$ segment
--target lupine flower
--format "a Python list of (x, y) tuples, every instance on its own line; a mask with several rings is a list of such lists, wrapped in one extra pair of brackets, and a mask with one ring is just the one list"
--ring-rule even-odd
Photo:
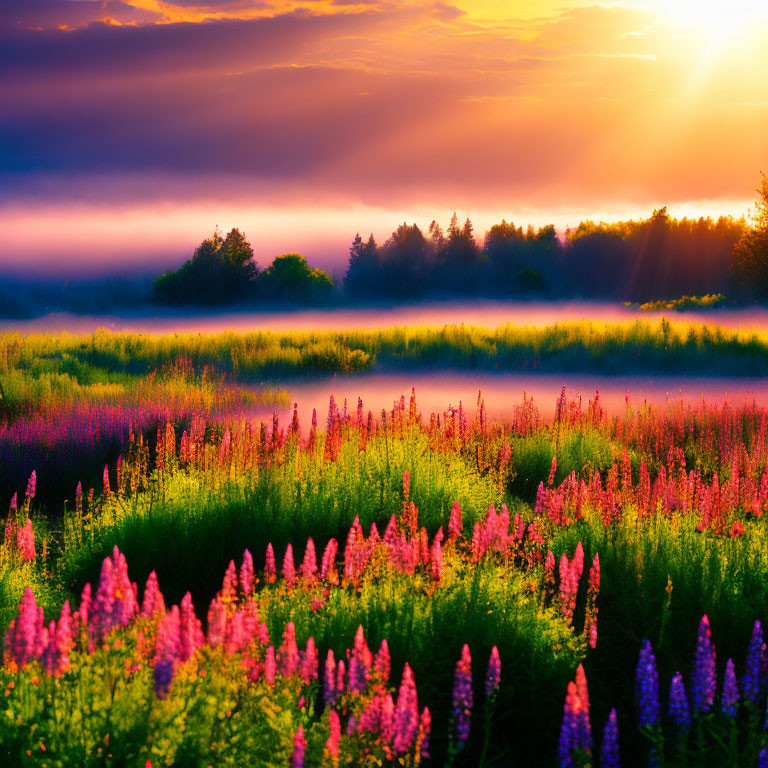
[(558, 746), (558, 755), (561, 768), (573, 768), (573, 752), (580, 751), (591, 753), (591, 739), (584, 722), (589, 723), (589, 713), (588, 706), (580, 698), (576, 683), (572, 681), (568, 684)]
[(463, 528), (462, 512), (459, 502), (454, 502), (452, 508), (448, 528), (449, 540), (460, 538), (462, 536)]
[(604, 729), (601, 750), (600, 768), (620, 768), (619, 739), (616, 712), (613, 708), (610, 713)]
[(208, 628), (207, 641), (210, 646), (217, 647), (223, 644), (227, 623), (227, 611), (223, 602), (218, 597), (211, 601), (208, 611), (207, 620)]
[(34, 595), (31, 589), (27, 587), (24, 592), (17, 617), (11, 623), (6, 633), (5, 644), (10, 653), (10, 658), (20, 668), (37, 656), (38, 627), (42, 625), (42, 610), (37, 606)]
[(244, 624), (245, 610), (237, 610), (235, 613), (228, 616), (225, 624), (224, 643), (224, 648), (226, 656), (232, 656), (243, 648), (246, 642), (246, 634)]
[(639, 711), (639, 726), (653, 728), (658, 724), (659, 710), (658, 677), (656, 662), (651, 643), (646, 638), (641, 648), (636, 673), (636, 699)]
[(391, 666), (390, 656), (386, 639), (383, 639), (379, 650), (375, 656), (373, 664), (374, 671), (380, 676), (384, 683), (388, 682), (390, 674)]
[(329, 736), (326, 742), (326, 749), (328, 753), (335, 762), (338, 759), (341, 733), (341, 727), (339, 717), (335, 710), (331, 709), (329, 713)]
[(35, 538), (31, 519), (28, 518), (24, 526), (19, 529), (17, 535), (17, 546), (22, 558), (26, 562), (31, 562), (35, 557)]
[(453, 737), (455, 745), (459, 750), (463, 747), (468, 738), (470, 730), (473, 701), (471, 662), (469, 647), (465, 644), (462, 649), (462, 655), (456, 666), (453, 691), (452, 717), (453, 727)]
[(276, 576), (276, 570), (274, 552), (271, 542), (267, 545), (265, 565), (265, 578), (268, 583), (274, 583)]
[(289, 677), (298, 671), (299, 665), (299, 654), (295, 638), (295, 627), (293, 622), (288, 622), (285, 626), (283, 637), (283, 642), (279, 650), (280, 668), (282, 676)]
[(716, 687), (715, 651), (711, 641), (711, 632), (708, 617), (704, 615), (699, 625), (692, 688), (692, 708), (694, 714), (709, 712), (714, 702)]
[(247, 547), (244, 551), (243, 558), (239, 573), (240, 585), (241, 590), (244, 595), (249, 595), (253, 592), (254, 578), (254, 569), (252, 556)]
[(721, 707), (722, 712), (730, 717), (735, 718), (739, 695), (738, 684), (732, 659), (727, 659), (722, 696)]
[(758, 758), (758, 768), (768, 768), (768, 746), (759, 753)]
[(234, 561), (230, 560), (223, 579), (221, 593), (221, 599), (227, 603), (235, 602), (237, 595), (237, 582), (236, 567)]
[(485, 686), (485, 691), (487, 699), (491, 699), (499, 689), (501, 674), (501, 664), (497, 646), (494, 645), (491, 652), (488, 665)]
[(75, 496), (76, 506), (76, 510), (78, 514), (82, 514), (83, 508), (82, 497), (83, 499), (82, 485), (79, 481), (76, 488)]
[(345, 664), (343, 659), (340, 659), (337, 664), (336, 683), (336, 692), (337, 696), (342, 694), (345, 690), (346, 670)]
[(302, 578), (306, 581), (313, 581), (317, 572), (316, 554), (313, 540), (312, 537), (308, 538), (303, 561), (300, 567), (300, 571)]
[(173, 678), (175, 664), (178, 658), (180, 623), (179, 610), (177, 606), (173, 606), (170, 612), (164, 615), (158, 625), (157, 635), (155, 643), (154, 666), (154, 688), (157, 698), (163, 698), (168, 695)]
[(304, 682), (308, 684), (313, 679), (317, 679), (318, 675), (318, 655), (314, 640), (311, 636), (307, 642), (306, 649), (301, 658), (300, 667), (300, 674)]
[(393, 719), (393, 736), (392, 745), (395, 752), (401, 754), (408, 752), (412, 746), (418, 730), (418, 709), (417, 692), (411, 667), (406, 663), (404, 668)]
[(110, 485), (109, 473), (107, 464), (105, 464), (103, 472), (103, 494), (108, 497), (111, 494)]
[(336, 681), (336, 665), (333, 651), (329, 649), (326, 659), (325, 666), (325, 673), (323, 679), (323, 700), (326, 707), (331, 706), (335, 701), (337, 696)]
[(754, 706), (759, 706), (765, 686), (766, 650), (761, 623), (758, 619), (755, 622), (746, 660), (746, 668), (744, 677), (742, 681), (742, 691), (744, 699), (751, 702)]
[(408, 470), (405, 470), (403, 474), (403, 496), (406, 501), (409, 499), (410, 491), (410, 474)]
[(283, 562), (282, 572), (287, 586), (292, 586), (296, 580), (292, 545), (289, 543), (287, 547)]
[(145, 588), (141, 611), (142, 618), (151, 618), (155, 616), (165, 614), (165, 605), (163, 596), (159, 589), (157, 575), (153, 569), (148, 578)]
[(290, 761), (290, 768), (303, 768), (304, 762), (304, 758), (306, 747), (306, 740), (304, 734), (303, 726), (301, 724), (294, 737), (293, 744), (293, 749)]
[(25, 494), (28, 499), (34, 498), (36, 491), (36, 472), (37, 471), (33, 470), (28, 480), (26, 488)]
[(419, 722), (419, 727), (417, 735), (417, 754), (422, 758), (427, 759), (430, 757), (429, 752), (429, 741), (431, 729), (431, 716), (428, 708), (424, 706)]
[(673, 677), (670, 688), (669, 705), (669, 713), (671, 718), (678, 729), (682, 733), (689, 731), (691, 726), (690, 710), (682, 676), (679, 671)]
[(194, 654), (196, 650), (204, 644), (204, 637), (200, 620), (196, 617), (191, 595), (188, 591), (183, 597), (181, 602), (180, 613), (179, 645), (177, 655), (181, 661), (186, 661)]
[[(438, 583), (443, 575), (444, 565), (442, 554), (442, 549), (440, 545), (440, 539), (436, 536), (430, 550), (429, 560), (430, 566), (430, 572), (433, 579)], [(440, 533), (442, 538), (442, 527)]]
[(334, 581), (336, 576), (335, 567), (335, 561), (338, 549), (338, 543), (335, 538), (331, 538), (327, 544), (322, 557), (320, 579), (326, 581)]
[(350, 653), (349, 662), (349, 688), (350, 692), (362, 692), (366, 689), (372, 663), (372, 655), (367, 645), (365, 640), (362, 626), (359, 626), (355, 638), (354, 647)]
[(269, 686), (273, 686), (276, 672), (276, 663), (274, 646), (271, 645), (267, 647), (265, 654), (264, 669), (264, 676), (266, 681)]

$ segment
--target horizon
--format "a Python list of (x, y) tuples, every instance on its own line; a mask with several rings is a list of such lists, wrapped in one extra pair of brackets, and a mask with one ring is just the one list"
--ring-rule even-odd
[(586, 219), (611, 221), (644, 217), (665, 204), (673, 216), (748, 215), (768, 149), (763, 128), (768, 121), (766, 52), (759, 46), (768, 28), (768, 12), (745, 0), (733, 4), (623, 0), (611, 4), (540, 1), (510, 5), (493, 1), (306, 3), (200, 0), (8, 1), (0, 18), (0, 60), (9, 77), (5, 85), (7, 113), (0, 125), (0, 222), (5, 235), (0, 270), (45, 276), (144, 274), (178, 266), (215, 227), (246, 232), (262, 265), (279, 253), (297, 251), (328, 272), (343, 270), (353, 234), (371, 232), (380, 240), (404, 219), (425, 229), (433, 218), (445, 224), (454, 210), (473, 221), (478, 235), (502, 217), (523, 226), (553, 223), (561, 230)]

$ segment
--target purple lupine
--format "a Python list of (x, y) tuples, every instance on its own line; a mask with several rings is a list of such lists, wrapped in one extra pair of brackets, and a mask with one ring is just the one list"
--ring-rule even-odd
[(572, 768), (574, 764), (573, 759), (573, 752), (582, 748), (582, 740), (584, 712), (586, 710), (586, 716), (588, 720), (588, 712), (580, 698), (575, 681), (571, 681), (568, 685), (565, 701), (558, 745), (558, 756), (560, 768)]
[(650, 641), (645, 639), (641, 648), (636, 673), (636, 699), (639, 711), (639, 726), (653, 728), (658, 724), (659, 710), (658, 676), (655, 658)]
[(669, 705), (669, 713), (671, 718), (678, 729), (682, 734), (691, 729), (691, 722), (689, 706), (683, 679), (679, 670), (673, 677), (670, 688)]
[(304, 757), (306, 749), (306, 740), (304, 734), (304, 730), (301, 724), (294, 737), (293, 744), (293, 748), (290, 760), (290, 768), (303, 768), (304, 762)]
[(768, 746), (759, 753), (758, 758), (758, 768), (768, 768)]
[(419, 716), (417, 694), (413, 673), (407, 662), (404, 668), (392, 722), (393, 733), (392, 746), (395, 752), (401, 754), (407, 753), (413, 745), (418, 729), (418, 720)]
[(355, 637), (354, 646), (349, 657), (349, 688), (350, 692), (362, 692), (366, 689), (370, 673), (372, 662), (372, 655), (366, 643), (362, 626), (359, 626)]
[(721, 707), (722, 712), (732, 718), (735, 718), (739, 699), (739, 692), (737, 679), (735, 673), (732, 659), (727, 660), (722, 694)]
[(693, 714), (710, 712), (714, 702), (716, 689), (716, 663), (715, 650), (711, 642), (711, 632), (708, 618), (705, 614), (701, 620), (698, 630), (693, 679), (691, 689)]
[(501, 675), (501, 664), (497, 646), (493, 646), (489, 660), (485, 684), (485, 688), (486, 698), (490, 700), (495, 695), (499, 688)]
[(742, 683), (742, 693), (745, 700), (750, 702), (755, 706), (759, 708), (765, 686), (766, 656), (766, 646), (760, 621), (756, 619), (750, 642), (747, 656), (745, 673)]
[(615, 708), (611, 710), (603, 732), (603, 739), (601, 747), (600, 768), (619, 768), (620, 764), (619, 736)]
[(425, 706), (420, 717), (417, 741), (420, 757), (426, 759), (430, 758), (429, 749), (429, 741), (431, 730), (431, 715), (428, 708)]
[(461, 657), (456, 666), (454, 681), (452, 706), (453, 738), (456, 748), (460, 749), (464, 746), (469, 736), (473, 703), (473, 696), (470, 648), (465, 644), (462, 649)]
[(331, 706), (335, 701), (337, 696), (336, 679), (336, 665), (333, 651), (329, 649), (327, 655), (325, 665), (325, 671), (323, 679), (323, 700), (326, 707)]

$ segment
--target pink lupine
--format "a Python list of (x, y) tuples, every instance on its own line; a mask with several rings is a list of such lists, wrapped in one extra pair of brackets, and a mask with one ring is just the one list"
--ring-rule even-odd
[(108, 497), (111, 493), (109, 474), (108, 466), (109, 465), (105, 464), (103, 472), (103, 494)]
[(300, 573), (303, 580), (307, 582), (314, 582), (317, 571), (316, 554), (313, 538), (308, 538), (303, 561), (300, 567)]
[(267, 647), (265, 654), (264, 669), (264, 677), (267, 683), (270, 687), (274, 685), (274, 683), (276, 672), (276, 662), (274, 646), (271, 645)]
[(163, 596), (159, 588), (156, 572), (153, 570), (149, 575), (145, 588), (144, 593), (141, 611), (142, 618), (151, 618), (165, 613), (165, 605)]
[(67, 656), (69, 652), (74, 646), (73, 638), (74, 632), (70, 605), (67, 599), (62, 606), (59, 620), (56, 625), (57, 631), (57, 640), (59, 649), (63, 656)]
[(335, 538), (331, 538), (325, 548), (322, 558), (320, 580), (333, 582), (336, 578), (335, 565), (336, 556), (338, 548), (338, 543)]
[(224, 651), (227, 656), (231, 656), (242, 650), (246, 641), (246, 634), (244, 624), (245, 610), (238, 610), (228, 616), (225, 627), (224, 642)]
[(485, 548), (483, 538), (483, 533), (479, 522), (476, 521), (474, 525), (471, 546), (471, 562), (479, 562), (485, 553)]
[(227, 622), (227, 615), (226, 608), (222, 601), (217, 596), (210, 604), (207, 617), (207, 641), (210, 646), (217, 647), (223, 645)]
[(304, 762), (304, 757), (306, 749), (306, 740), (304, 734), (304, 730), (301, 724), (294, 737), (293, 744), (293, 748), (290, 761), (290, 768), (303, 768)]
[(494, 645), (491, 652), (486, 676), (485, 687), (486, 698), (491, 699), (499, 689), (501, 676), (501, 664), (497, 646)]
[(359, 626), (355, 638), (354, 646), (349, 657), (349, 688), (350, 692), (362, 692), (366, 689), (373, 659), (370, 651), (365, 640), (362, 626)]
[(295, 627), (293, 622), (288, 622), (285, 626), (282, 643), (279, 650), (280, 672), (285, 677), (290, 677), (298, 671), (299, 663), (299, 654), (295, 638)]
[(310, 683), (312, 679), (317, 679), (318, 675), (318, 655), (314, 640), (311, 636), (307, 643), (306, 649), (301, 657), (300, 666), (300, 674), (305, 683)]
[(383, 542), (391, 552), (395, 546), (396, 547), (399, 540), (396, 519), (394, 515), (392, 515), (386, 527)]
[(294, 562), (292, 545), (289, 543), (287, 547), (283, 562), (282, 573), (288, 587), (292, 586), (295, 582), (296, 578)]
[[(441, 580), (444, 568), (444, 564), (442, 554), (442, 549), (440, 545), (440, 541), (437, 536), (436, 536), (430, 550), (430, 572), (433, 579), (437, 582)], [(439, 531), (442, 532), (442, 527)]]
[(38, 643), (38, 626), (42, 624), (41, 617), (42, 611), (38, 608), (32, 591), (28, 586), (24, 592), (16, 619), (12, 621), (6, 633), (5, 643), (11, 659), (20, 669), (35, 657)]
[(343, 659), (340, 659), (337, 664), (336, 679), (336, 692), (337, 696), (342, 694), (346, 689), (346, 667)]
[(341, 729), (340, 720), (338, 715), (335, 710), (330, 710), (329, 715), (329, 736), (326, 742), (326, 748), (327, 752), (334, 762), (338, 759), (340, 745)]
[(271, 543), (268, 543), (266, 551), (265, 568), (265, 580), (269, 583), (274, 583), (276, 579), (276, 570), (274, 553), (273, 548)]
[(76, 511), (80, 516), (83, 511), (83, 497), (82, 486), (81, 482), (78, 482), (75, 493)]
[(379, 650), (374, 657), (373, 668), (374, 672), (379, 675), (383, 682), (387, 683), (390, 675), (391, 665), (390, 655), (386, 639), (383, 639)]
[(227, 603), (235, 602), (237, 595), (237, 582), (236, 567), (234, 561), (230, 560), (223, 579), (221, 593), (221, 599)]
[(472, 674), (471, 669), (471, 657), (468, 645), (465, 644), (462, 649), (462, 655), (456, 666), (454, 681), (452, 718), (453, 724), (453, 738), (457, 749), (462, 749), (469, 735), (473, 702)]
[(403, 489), (403, 497), (406, 501), (409, 500), (410, 492), (410, 474), (408, 470), (403, 471), (403, 481), (402, 485)]
[(252, 593), (254, 585), (254, 569), (252, 555), (246, 547), (243, 554), (243, 558), (239, 573), (240, 588), (244, 596), (248, 596)]
[(200, 620), (196, 617), (191, 595), (188, 591), (182, 598), (180, 610), (180, 620), (179, 643), (177, 654), (181, 661), (185, 661), (191, 657), (199, 647), (203, 645), (205, 639), (202, 630), (202, 626)]
[(180, 626), (180, 616), (178, 606), (173, 606), (170, 612), (163, 616), (158, 625), (153, 662), (154, 666), (154, 682), (155, 694), (160, 698), (164, 698), (168, 694), (173, 677), (175, 667), (178, 657)]
[(429, 741), (431, 729), (431, 716), (428, 708), (424, 707), (419, 720), (419, 726), (417, 734), (416, 747), (417, 754), (421, 758), (427, 759), (430, 757), (429, 752)]
[(92, 589), (90, 583), (86, 583), (82, 591), (81, 596), (80, 605), (77, 614), (80, 622), (82, 626), (88, 626), (92, 603)]
[(17, 546), (22, 558), (26, 562), (32, 562), (35, 558), (35, 538), (31, 520), (27, 519), (26, 524), (19, 529), (17, 535)]
[(25, 494), (28, 499), (33, 499), (36, 493), (36, 472), (37, 471), (33, 470), (28, 480), (26, 488)]
[(385, 689), (379, 687), (360, 715), (355, 728), (359, 734), (365, 732), (381, 735), (383, 741), (388, 741), (391, 735), (395, 707), (392, 697)]
[(448, 537), (449, 541), (456, 539), (461, 537), (463, 532), (463, 523), (461, 507), (458, 501), (453, 503), (448, 526)]
[(419, 719), (417, 693), (413, 673), (407, 662), (404, 668), (394, 713), (392, 725), (393, 730), (392, 745), (394, 751), (399, 754), (406, 754), (413, 745), (418, 729)]

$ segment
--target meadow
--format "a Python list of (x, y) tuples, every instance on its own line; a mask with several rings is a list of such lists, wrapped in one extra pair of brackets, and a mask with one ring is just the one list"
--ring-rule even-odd
[[(0, 755), (11, 766), (469, 766), (768, 765), (768, 659), (762, 629), (768, 619), (768, 540), (763, 519), (768, 509), (768, 410), (762, 404), (676, 400), (663, 407), (644, 404), (609, 413), (597, 393), (587, 403), (563, 393), (554, 403), (536, 403), (521, 393), (508, 419), (489, 419), (485, 402), (422, 414), (414, 391), (374, 414), (363, 403), (331, 402), (310, 420), (248, 419), (248, 408), (285, 406), (279, 375), (396, 366), (553, 366), (566, 370), (588, 352), (596, 366), (632, 357), (652, 369), (683, 359), (748, 373), (765, 364), (767, 341), (758, 335), (645, 320), (629, 324), (482, 329), (148, 336), (112, 334), (0, 337), (4, 434), (15, 433), (17, 453), (39, 441), (47, 452), (28, 456), (45, 464), (5, 471), (9, 505), (0, 552), (0, 627), (5, 639), (0, 681)], [(268, 382), (256, 391), (241, 386), (248, 380)], [(6, 467), (14, 455), (4, 437)]]

